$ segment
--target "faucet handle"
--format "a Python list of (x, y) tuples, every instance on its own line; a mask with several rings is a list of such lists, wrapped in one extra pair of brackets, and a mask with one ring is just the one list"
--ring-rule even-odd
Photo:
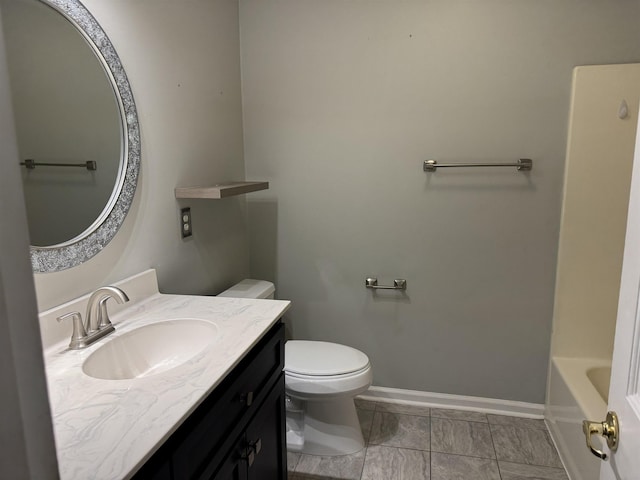
[(75, 311), (75, 312), (68, 313), (57, 318), (57, 322), (62, 322), (68, 318), (72, 318), (73, 324), (73, 330), (69, 346), (71, 349), (75, 349), (82, 348), (81, 346), (87, 337), (85, 326), (84, 326), (80, 312)]
[(107, 296), (99, 301), (98, 309), (99, 309), (98, 317), (99, 321), (98, 329), (107, 328), (112, 325), (108, 313), (106, 303), (112, 296)]

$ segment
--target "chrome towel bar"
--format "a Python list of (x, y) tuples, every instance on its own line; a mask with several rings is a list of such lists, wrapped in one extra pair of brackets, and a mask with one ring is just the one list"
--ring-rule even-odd
[(405, 279), (394, 279), (394, 286), (388, 285), (378, 285), (377, 277), (366, 277), (365, 284), (366, 288), (373, 289), (401, 290), (406, 290), (407, 286), (407, 283)]
[(435, 172), (437, 168), (460, 167), (516, 167), (518, 171), (532, 171), (533, 161), (530, 159), (519, 159), (517, 163), (447, 163), (441, 164), (434, 160), (424, 160), (423, 169), (426, 172)]
[(79, 163), (55, 163), (37, 162), (32, 159), (27, 159), (23, 162), (20, 162), (20, 165), (24, 166), (28, 169), (34, 169), (38, 166), (49, 166), (72, 167), (78, 167), (85, 168), (88, 170), (93, 171), (97, 170), (97, 165), (96, 161), (90, 160), (85, 162)]

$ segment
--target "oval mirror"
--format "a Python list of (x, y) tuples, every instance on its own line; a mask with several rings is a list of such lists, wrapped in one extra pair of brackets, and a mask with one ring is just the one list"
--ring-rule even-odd
[(140, 164), (139, 127), (131, 89), (120, 61), (110, 41), (95, 19), (78, 0), (0, 0), (6, 45), (19, 152), (31, 242), (32, 267), (35, 272), (53, 272), (76, 266), (98, 253), (113, 237), (121, 225), (133, 199)]

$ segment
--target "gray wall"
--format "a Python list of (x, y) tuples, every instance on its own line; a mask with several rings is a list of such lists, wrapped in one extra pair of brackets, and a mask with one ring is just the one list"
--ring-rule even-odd
[[(270, 180), (271, 190), (248, 197), (252, 276), (276, 280), (279, 297), (294, 300), (288, 319), (294, 337), (342, 342), (364, 350), (372, 360), (375, 385), (542, 403), (544, 399), (553, 301), (555, 265), (572, 66), (583, 64), (620, 63), (640, 60), (639, 2), (489, 0), (484, 2), (450, 1), (240, 0), (246, 178)], [(421, 161), (429, 157), (442, 161), (513, 161), (519, 158), (534, 158), (534, 171), (526, 175), (510, 170), (442, 170), (430, 175), (422, 172)], [(377, 275), (383, 284), (401, 276), (409, 281), (406, 296), (395, 293), (374, 295), (363, 287), (366, 275)]]
[(26, 216), (20, 179), (16, 141), (10, 98), (2, 26), (0, 21), (0, 296), (0, 383), (2, 387), (0, 406), (2, 417), (0, 428), (0, 477), (10, 479), (56, 479), (58, 474), (53, 433), (49, 409), (39, 333), (35, 294), (28, 253), (28, 237)]
[[(160, 289), (168, 293), (202, 294), (215, 292), (246, 276), (249, 270), (245, 204), (241, 197), (220, 201), (202, 200), (177, 202), (174, 197), (174, 187), (213, 183), (244, 178), (238, 23), (238, 3), (233, 0), (186, 1), (182, 2), (84, 0), (83, 2), (99, 21), (116, 48), (129, 78), (139, 113), (142, 144), (142, 171), (133, 206), (121, 230), (103, 252), (81, 266), (59, 273), (39, 274), (35, 276), (40, 309), (55, 305), (109, 283), (151, 267), (158, 269)], [(180, 206), (192, 206), (194, 236), (186, 241), (180, 238), (179, 211)]]

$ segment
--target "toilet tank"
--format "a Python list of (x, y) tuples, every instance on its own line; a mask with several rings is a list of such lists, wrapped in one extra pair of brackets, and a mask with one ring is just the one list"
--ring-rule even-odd
[(273, 283), (263, 280), (245, 279), (234, 285), (217, 296), (240, 298), (267, 299), (274, 299), (275, 287)]

